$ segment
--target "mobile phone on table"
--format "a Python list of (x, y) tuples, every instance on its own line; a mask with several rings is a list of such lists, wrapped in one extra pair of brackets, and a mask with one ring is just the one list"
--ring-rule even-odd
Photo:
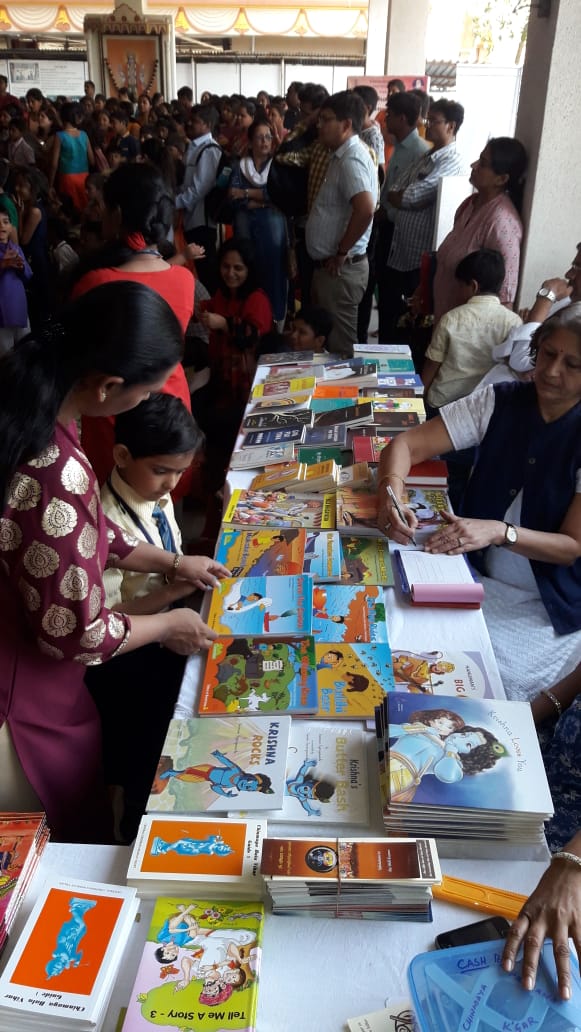
[(511, 926), (509, 921), (500, 916), (494, 916), (439, 934), (435, 939), (436, 948), (442, 949), (499, 939), (505, 939)]

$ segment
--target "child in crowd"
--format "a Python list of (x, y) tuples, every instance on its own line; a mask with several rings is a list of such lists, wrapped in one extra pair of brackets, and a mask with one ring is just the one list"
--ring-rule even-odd
[(82, 214), (82, 221), (97, 222), (102, 222), (105, 209), (103, 195), (103, 175), (98, 173), (92, 173), (87, 178), (85, 185), (88, 199), (88, 203)]
[(471, 393), (495, 364), (493, 349), (505, 340), (512, 328), (521, 322), (519, 315), (502, 306), (498, 297), (505, 275), (505, 264), (502, 255), (496, 250), (482, 248), (466, 256), (456, 267), (455, 276), (460, 285), (464, 303), (445, 314), (435, 327), (422, 372), (428, 406), (433, 410)]
[(139, 142), (131, 133), (129, 129), (129, 119), (127, 113), (123, 110), (119, 109), (112, 114), (111, 123), (113, 129), (116, 134), (116, 138), (109, 151), (108, 157), (111, 165), (111, 155), (113, 150), (120, 153), (122, 162), (134, 162), (138, 156), (140, 151)]
[[(129, 572), (118, 568), (109, 568), (104, 575), (107, 606), (129, 614), (153, 614), (174, 605), (191, 593), (191, 585), (179, 579), (179, 559), (182, 543), (170, 495), (182, 475), (189, 467), (202, 440), (201, 431), (181, 401), (173, 395), (156, 393), (133, 409), (117, 416), (115, 426), (114, 469), (101, 492), (102, 507), (107, 516), (128, 534), (174, 553), (176, 557), (175, 575), (168, 584), (161, 575)], [(147, 799), (169, 722), (173, 714), (184, 670), (185, 657), (153, 645), (117, 657), (106, 664), (87, 669), (86, 681), (100, 713), (102, 723), (104, 764), (107, 783), (124, 788), (124, 812), (119, 827), (121, 838), (129, 842), (134, 836)], [(138, 763), (127, 748), (128, 732), (133, 741), (139, 742)]]
[(30, 331), (28, 319), (27, 301), (24, 283), (33, 275), (20, 247), (12, 242), (12, 226), (8, 212), (0, 208), (0, 357), (9, 350)]
[(322, 352), (326, 350), (327, 342), (333, 326), (333, 317), (325, 308), (318, 306), (309, 306), (301, 308), (293, 320), (293, 326), (290, 336), (293, 351), (304, 351)]

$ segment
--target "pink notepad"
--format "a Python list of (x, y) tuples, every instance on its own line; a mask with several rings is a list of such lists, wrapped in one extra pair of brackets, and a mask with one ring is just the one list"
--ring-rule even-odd
[(412, 605), (479, 608), (484, 596), (484, 589), (481, 583), (475, 581), (470, 567), (465, 556), (434, 555), (419, 551), (399, 551), (395, 553), (396, 565), (400, 575), (402, 589)]

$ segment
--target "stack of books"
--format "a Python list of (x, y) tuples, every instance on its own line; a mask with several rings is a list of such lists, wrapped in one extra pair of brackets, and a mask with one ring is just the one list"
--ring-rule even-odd
[(544, 824), (553, 814), (553, 806), (529, 704), (498, 699), (454, 698), (446, 706), (444, 698), (395, 692), (387, 695), (376, 712), (377, 745), (384, 824), (388, 834), (431, 835), (443, 839), (502, 841), (527, 845), (543, 842)]
[(138, 907), (136, 889), (76, 880), (60, 880), (46, 882), (0, 979), (0, 1028), (5, 1031), (41, 1029), (45, 1032), (63, 1032), (76, 1029), (90, 1032), (101, 1028), (111, 993), (122, 963), (122, 958)]
[(200, 898), (260, 899), (262, 894), (262, 880), (259, 873), (259, 864), (267, 826), (265, 820), (190, 817), (168, 814), (162, 817), (146, 813), (141, 821), (127, 872), (127, 883), (135, 888), (141, 898), (154, 898), (169, 892), (178, 895), (195, 891)]
[(18, 813), (2, 812), (0, 816), (0, 852), (1, 864), (0, 899), (0, 952), (4, 947), (33, 876), (36, 871), (49, 837), (49, 832), (45, 813)]
[(199, 1032), (210, 1029), (255, 1032), (264, 912), (263, 904), (230, 901), (172, 897), (157, 898), (141, 960), (130, 998), (122, 1032), (148, 1032), (155, 1028), (178, 1029), (182, 1032)]
[(431, 921), (431, 886), (441, 882), (441, 873), (435, 842), (429, 838), (422, 839), (322, 838), (267, 838), (264, 844), (261, 869), (275, 914), (404, 921)]
[(335, 494), (312, 494), (305, 492), (297, 495), (276, 490), (255, 491), (239, 489), (233, 491), (224, 516), (224, 524), (240, 528), (257, 527), (335, 529)]

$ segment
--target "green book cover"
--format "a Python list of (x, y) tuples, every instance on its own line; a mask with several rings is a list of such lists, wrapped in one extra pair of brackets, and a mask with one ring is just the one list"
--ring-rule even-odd
[(343, 465), (343, 453), (341, 449), (337, 447), (329, 447), (320, 449), (308, 448), (298, 448), (298, 461), (309, 465), (333, 459), (339, 465)]

